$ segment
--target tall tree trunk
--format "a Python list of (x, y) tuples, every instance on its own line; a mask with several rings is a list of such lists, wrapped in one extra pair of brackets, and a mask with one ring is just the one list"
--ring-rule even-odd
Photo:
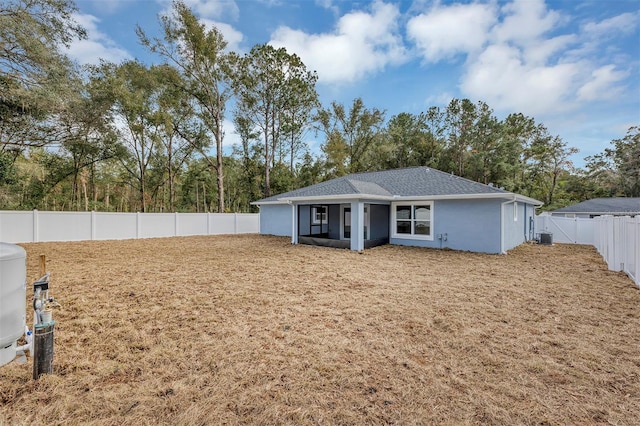
[(203, 194), (203, 212), (206, 213), (208, 212), (207, 200), (206, 193), (206, 182), (204, 181), (202, 182)]
[(199, 189), (198, 182), (196, 179), (195, 183), (196, 201), (196, 213), (199, 213)]
[[(266, 124), (264, 133), (265, 151), (265, 180), (264, 197), (266, 198), (270, 196), (270, 163), (271, 165), (269, 150), (270, 146), (269, 142), (268, 129), (270, 128), (269, 119), (269, 114), (268, 111), (265, 115), (265, 122)], [(273, 156), (273, 153), (270, 154)]]
[(80, 177), (82, 188), (84, 204), (84, 211), (88, 211), (89, 198), (88, 197), (87, 175), (87, 171), (84, 168), (82, 172), (81, 170), (81, 175)]
[(218, 120), (218, 130), (216, 134), (216, 149), (217, 153), (216, 164), (216, 173), (218, 193), (218, 213), (225, 213), (224, 192), (224, 183), (223, 166), (222, 131), (221, 126), (221, 122), (222, 121)]

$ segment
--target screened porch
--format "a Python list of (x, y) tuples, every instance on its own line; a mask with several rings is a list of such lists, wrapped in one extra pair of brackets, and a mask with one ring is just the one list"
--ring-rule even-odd
[[(352, 204), (348, 203), (340, 204), (302, 204), (297, 206), (297, 242), (303, 244), (341, 248), (352, 248), (351, 238), (357, 238), (356, 233), (352, 232)], [(388, 243), (389, 239), (389, 206), (380, 204), (370, 204), (364, 203), (364, 216), (360, 222), (363, 224), (364, 248), (369, 248)]]

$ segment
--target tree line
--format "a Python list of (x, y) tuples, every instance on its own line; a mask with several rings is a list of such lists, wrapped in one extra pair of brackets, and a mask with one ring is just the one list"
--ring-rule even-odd
[[(432, 107), (420, 114), (400, 113), (387, 119), (385, 110), (366, 106), (360, 97), (347, 106), (336, 102), (322, 106), (316, 91), (317, 76), (295, 55), (262, 43), (243, 55), (229, 50), (219, 29), (205, 27), (184, 3), (175, 1), (171, 14), (160, 17), (161, 37), (149, 37), (143, 28), (135, 28), (140, 42), (158, 61), (150, 66), (136, 60), (79, 67), (63, 53), (62, 47), (87, 36), (85, 30), (71, 19), (76, 7), (70, 0), (11, 0), (0, 6), (0, 209), (76, 210), (165, 212), (182, 211), (254, 211), (251, 201), (351, 173), (424, 165), (541, 200), (549, 209), (600, 196), (640, 196), (640, 131), (636, 125), (602, 153), (585, 159), (585, 169), (574, 168), (570, 159), (578, 151), (533, 118), (516, 112), (498, 120), (489, 104), (454, 98), (446, 107)], [(225, 154), (225, 120), (232, 120), (240, 142)], [(304, 141), (313, 136), (322, 141), (319, 152), (312, 152)]]

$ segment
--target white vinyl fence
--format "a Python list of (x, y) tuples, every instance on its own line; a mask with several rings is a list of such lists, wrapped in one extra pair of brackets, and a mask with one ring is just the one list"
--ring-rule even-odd
[(33, 210), (35, 211), (0, 211), (0, 241), (12, 243), (95, 240), (128, 239), (183, 236), (254, 233), (259, 233), (259, 214), (239, 213), (220, 214), (216, 213), (116, 213), (94, 212), (54, 212)]
[(617, 271), (624, 271), (633, 280), (636, 285), (640, 286), (640, 217), (636, 216), (635, 218), (625, 217), (602, 216), (592, 219), (595, 225), (594, 240), (595, 247), (605, 260), (610, 270)]
[(636, 285), (640, 286), (640, 217), (633, 218), (629, 217), (600, 216), (595, 218), (573, 218), (555, 217), (544, 213), (535, 217), (535, 233), (551, 233), (553, 242), (575, 244), (583, 244), (594, 245), (607, 264), (610, 271), (623, 271), (629, 275)]
[(553, 242), (575, 244), (583, 244), (594, 245), (594, 230), (595, 222), (589, 218), (570, 218), (550, 216), (547, 212), (535, 217), (535, 233), (552, 233)]

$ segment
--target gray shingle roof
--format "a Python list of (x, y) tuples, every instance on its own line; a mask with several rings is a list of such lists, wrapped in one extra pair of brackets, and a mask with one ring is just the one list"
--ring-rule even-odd
[(492, 194), (512, 194), (505, 190), (473, 181), (427, 167), (415, 167), (409, 168), (352, 174), (263, 199), (256, 202), (258, 204), (277, 201), (284, 198), (326, 197), (350, 195), (358, 196), (365, 195), (370, 195), (386, 197), (434, 196), (457, 195)]
[(555, 210), (550, 213), (599, 213), (603, 214), (612, 213), (629, 213), (640, 214), (640, 198), (631, 198), (620, 197), (616, 198), (598, 198), (585, 201), (580, 203)]

